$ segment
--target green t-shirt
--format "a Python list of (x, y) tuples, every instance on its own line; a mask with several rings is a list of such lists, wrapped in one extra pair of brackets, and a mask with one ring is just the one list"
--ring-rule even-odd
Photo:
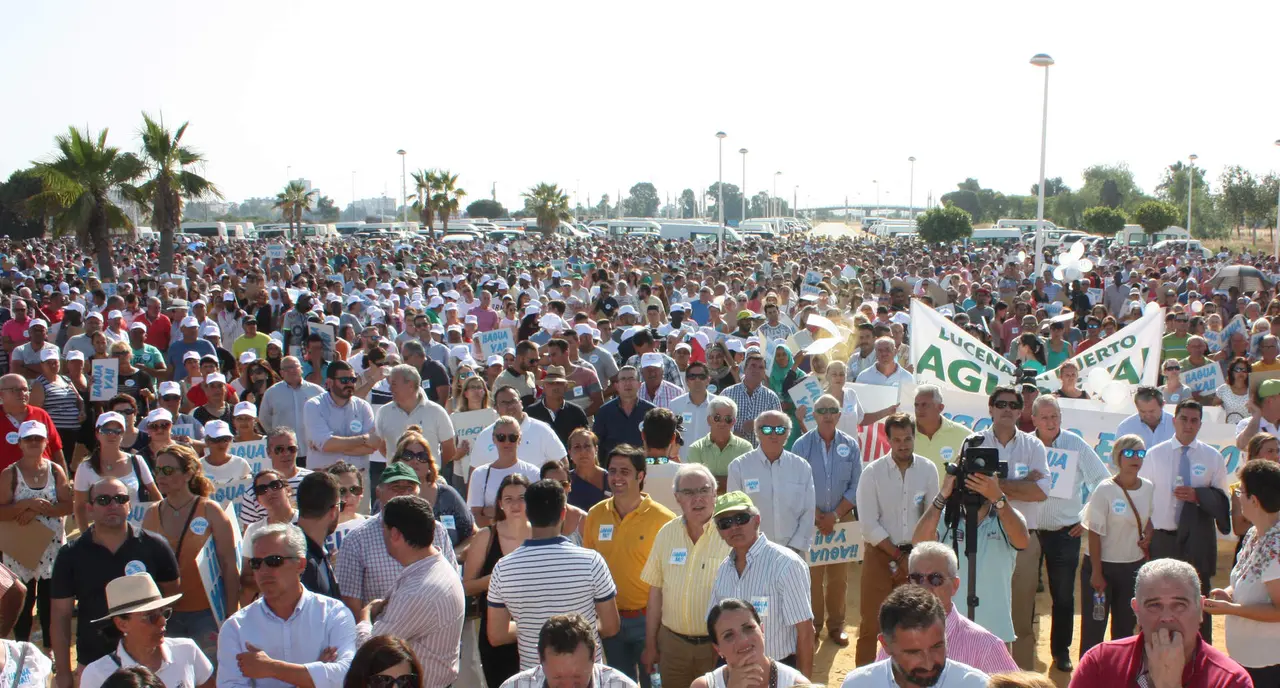
[(159, 349), (152, 345), (144, 343), (141, 348), (134, 348), (131, 360), (131, 365), (136, 366), (143, 366), (151, 368), (155, 368), (164, 362), (164, 358)]
[(266, 333), (258, 332), (255, 336), (250, 337), (243, 335), (237, 338), (233, 343), (233, 347), (232, 352), (237, 359), (246, 351), (253, 350), (257, 354), (258, 358), (264, 358), (266, 353), (267, 346), (270, 341), (270, 337)]
[(1186, 348), (1189, 336), (1185, 336), (1179, 337), (1175, 334), (1168, 334), (1163, 337), (1162, 344), (1162, 352), (1161, 361), (1172, 358), (1180, 360), (1187, 357), (1188, 353)]

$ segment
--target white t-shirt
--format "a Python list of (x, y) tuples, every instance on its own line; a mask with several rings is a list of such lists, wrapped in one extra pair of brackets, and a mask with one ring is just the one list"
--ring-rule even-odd
[(203, 472), (215, 485), (224, 485), (252, 477), (251, 467), (244, 458), (232, 455), (226, 463), (216, 466), (208, 462), (207, 457), (201, 460)]
[[(39, 648), (31, 643), (0, 639), (4, 655), (4, 665), (0, 669), (0, 688), (43, 688), (48, 685), (52, 670), (52, 662)], [(22, 662), (22, 669), (18, 670), (18, 658), (22, 655), (24, 647), (26, 652)]]
[(504, 478), (514, 473), (522, 474), (532, 483), (540, 480), (540, 471), (538, 467), (524, 461), (518, 460), (513, 466), (506, 468), (493, 468), (491, 464), (486, 464), (475, 469), (471, 477), (468, 487), (467, 503), (469, 507), (481, 508), (496, 505), (498, 490)]
[[(191, 688), (207, 681), (213, 674), (212, 664), (192, 639), (166, 636), (163, 641), (163, 651), (167, 659), (156, 673), (157, 677), (168, 688)], [(120, 663), (119, 667), (110, 655), (104, 656), (93, 662), (84, 669), (80, 682), (80, 688), (99, 688), (118, 668), (126, 668), (139, 665), (125, 650), (121, 643), (116, 650)]]
[[(846, 676), (841, 688), (881, 688), (898, 685), (892, 674), (892, 659), (887, 659), (855, 669)], [(937, 681), (934, 685), (938, 688), (986, 688), (989, 676), (977, 669), (948, 658)]]
[[(1247, 532), (1237, 565), (1232, 569), (1230, 578), (1235, 602), (1243, 606), (1273, 604), (1266, 588), (1266, 583), (1280, 578), (1280, 523), (1259, 537), (1256, 527)], [(1245, 668), (1261, 668), (1276, 664), (1276, 649), (1280, 644), (1280, 624), (1255, 621), (1228, 614), (1225, 627), (1228, 654)]]
[[(520, 426), (521, 442), (518, 451), (518, 459), (539, 468), (547, 462), (560, 459), (567, 456), (567, 451), (551, 426), (527, 415)], [(471, 465), (475, 466), (495, 462), (498, 458), (497, 448), (493, 438), (493, 423), (479, 433), (473, 441), (470, 453)], [(537, 476), (530, 480), (536, 482)]]
[[(143, 484), (148, 485), (154, 484), (154, 479), (145, 461), (138, 457), (132, 455), (129, 460), (130, 472), (125, 476), (118, 479), (127, 487), (132, 504), (138, 504), (138, 493), (139, 489), (138, 476), (141, 476)], [(90, 465), (90, 461), (86, 458), (77, 467), (74, 478), (74, 489), (79, 492), (86, 492), (102, 478)]]
[[(1112, 563), (1130, 563), (1142, 560), (1146, 556), (1138, 544), (1142, 536), (1138, 529), (1138, 522), (1122, 488), (1114, 482), (1114, 478), (1107, 478), (1100, 483), (1079, 515), (1084, 528), (1101, 536), (1101, 561)], [(1128, 493), (1136, 506), (1144, 528), (1150, 521), (1154, 491), (1152, 482), (1144, 478), (1139, 478), (1139, 488)]]

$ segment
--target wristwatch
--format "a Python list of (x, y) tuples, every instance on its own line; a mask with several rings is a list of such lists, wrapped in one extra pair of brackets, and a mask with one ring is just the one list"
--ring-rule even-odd
[(993, 503), (993, 507), (998, 510), (1002, 510), (1008, 505), (1008, 501), (1006, 496), (1002, 495), (998, 500)]

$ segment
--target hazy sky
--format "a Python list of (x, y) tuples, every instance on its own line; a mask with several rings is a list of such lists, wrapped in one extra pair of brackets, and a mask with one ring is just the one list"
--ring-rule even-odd
[(210, 158), (206, 171), (230, 200), (275, 194), (291, 176), (307, 178), (342, 206), (355, 196), (400, 195), (400, 148), (406, 148), (408, 168), (443, 167), (457, 173), (470, 198), (487, 197), (495, 181), (500, 202), (519, 206), (519, 192), (539, 181), (556, 182), (585, 201), (650, 180), (664, 197), (717, 180), (717, 130), (724, 130), (724, 180), (742, 184), (742, 147), (747, 147), (747, 187), (753, 193), (773, 186), (789, 198), (798, 184), (800, 206), (874, 200), (877, 178), (883, 203), (907, 203), (911, 155), (915, 156), (914, 202), (949, 191), (967, 175), (1005, 193), (1028, 193), (1038, 174), (1043, 70), (1027, 63), (1037, 51), (1052, 55), (1047, 173), (1078, 187), (1084, 166), (1127, 161), (1142, 187), (1151, 192), (1165, 166), (1194, 152), (1214, 180), (1224, 165), (1240, 164), (1259, 172), (1280, 168), (1280, 89), (1276, 89), (1280, 3), (1263, 1), (1196, 4), (1142, 1), (1053, 3), (999, 2), (461, 2), (104, 2), (9, 3), (0, 29), (1, 175), (51, 153), (54, 136), (69, 126), (109, 127), (112, 144), (135, 150), (141, 110), (163, 115), (169, 125), (191, 121), (186, 140)]

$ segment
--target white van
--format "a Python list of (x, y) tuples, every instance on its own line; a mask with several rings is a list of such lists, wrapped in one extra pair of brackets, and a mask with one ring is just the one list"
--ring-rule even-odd
[(624, 219), (619, 220), (597, 221), (602, 223), (606, 226), (609, 236), (635, 235), (640, 236), (646, 235), (655, 236), (660, 236), (661, 226), (658, 222), (648, 219)]
[(1149, 235), (1140, 225), (1132, 224), (1126, 224), (1120, 232), (1116, 234), (1115, 244), (1122, 246), (1145, 246), (1166, 240), (1181, 239), (1186, 240), (1190, 239), (1190, 234), (1186, 229), (1175, 226), (1170, 226), (1161, 231)]
[(339, 237), (349, 237), (366, 226), (366, 222), (362, 221), (355, 221), (353, 222), (343, 222), (335, 223), (334, 228)]
[(1016, 228), (984, 228), (973, 230), (968, 242), (976, 246), (983, 246), (994, 245), (999, 246), (1015, 244), (1021, 240), (1021, 231)]
[(252, 228), (252, 223), (226, 223), (227, 238), (230, 240), (246, 240), (251, 239), (249, 228)]
[[(693, 220), (687, 220), (679, 222), (661, 222), (660, 236), (665, 239), (684, 240), (694, 241), (709, 239), (713, 241), (718, 240), (721, 229), (719, 225)], [(724, 227), (724, 241), (732, 243), (740, 242), (742, 238), (738, 231), (730, 227)]]
[(325, 223), (313, 223), (309, 224), (304, 224), (299, 228), (301, 239), (305, 241), (328, 241), (337, 238), (338, 234), (333, 224)]
[(180, 233), (187, 236), (190, 240), (197, 237), (209, 240), (217, 240), (226, 241), (228, 237), (227, 227), (226, 223), (220, 222), (183, 222), (180, 227)]
[(1047, 220), (1039, 221), (1032, 219), (1015, 219), (1003, 218), (998, 220), (995, 226), (1002, 229), (1009, 228), (1015, 228), (1025, 232), (1033, 232), (1038, 229), (1049, 230), (1054, 230), (1058, 229), (1055, 224)]
[(293, 238), (293, 231), (289, 224), (285, 223), (266, 223), (258, 227), (256, 231), (257, 238), (269, 240), (277, 240), (281, 239), (288, 240)]

